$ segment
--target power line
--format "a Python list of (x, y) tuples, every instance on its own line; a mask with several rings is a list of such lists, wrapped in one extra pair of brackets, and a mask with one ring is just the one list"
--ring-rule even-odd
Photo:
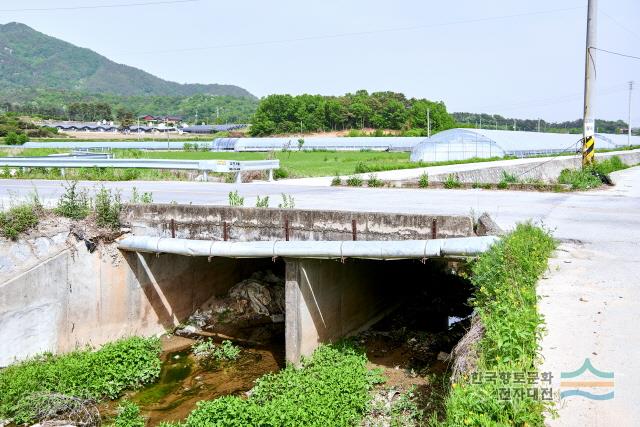
[(130, 7), (154, 5), (174, 4), (198, 2), (202, 0), (166, 0), (162, 1), (157, 1), (133, 3), (116, 4), (81, 6), (58, 7), (42, 8), (31, 8), (9, 9), (0, 9), (0, 12), (22, 12), (45, 11), (58, 11), (77, 10), (92, 9), (115, 8)]
[(640, 35), (621, 23), (619, 21), (609, 14), (601, 10), (602, 14), (608, 18), (617, 25), (624, 30), (638, 38), (640, 41)]
[(165, 50), (137, 52), (132, 52), (129, 54), (148, 54), (171, 53), (219, 49), (269, 45), (305, 41), (310, 41), (358, 36), (419, 30), (437, 28), (455, 25), (478, 23), (496, 20), (510, 19), (530, 16), (550, 14), (575, 10), (584, 9), (583, 5), (577, 7), (565, 8), (516, 14), (486, 17), (432, 24), (407, 27), (402, 27), (383, 29), (341, 33), (283, 39), (260, 41), (255, 41), (208, 46)]
[(592, 49), (600, 51), (619, 56), (633, 59), (640, 60), (640, 57), (626, 54), (621, 53), (595, 47), (594, 48), (593, 46), (589, 48)]

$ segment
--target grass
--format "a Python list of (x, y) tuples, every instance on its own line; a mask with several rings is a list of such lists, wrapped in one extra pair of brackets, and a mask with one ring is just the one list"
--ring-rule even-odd
[[(477, 375), (489, 372), (510, 374), (535, 372), (538, 359), (539, 339), (543, 331), (543, 320), (537, 309), (536, 283), (547, 267), (547, 263), (556, 243), (550, 234), (543, 229), (527, 223), (518, 225), (515, 230), (506, 236), (480, 257), (472, 268), (472, 282), (475, 288), (472, 304), (486, 330), (484, 335), (477, 345), (479, 356)], [(454, 384), (446, 401), (446, 419), (440, 424), (450, 426), (544, 426), (544, 412), (551, 410), (548, 403), (528, 396), (503, 401), (499, 397), (499, 388), (506, 387), (522, 390), (526, 385), (494, 383), (490, 381), (473, 381), (467, 375)]]
[(25, 232), (34, 227), (38, 224), (39, 220), (38, 218), (41, 207), (33, 203), (26, 203), (10, 207), (7, 211), (0, 211), (0, 236), (13, 240), (17, 239), (20, 234)]
[(605, 182), (610, 182), (608, 175), (615, 171), (625, 169), (629, 167), (617, 156), (613, 156), (605, 160), (596, 162), (590, 167), (579, 169), (566, 169), (562, 170), (558, 179), (558, 183), (571, 185), (571, 188), (575, 190), (582, 190), (599, 187)]
[(368, 407), (370, 399), (370, 391), (373, 385), (382, 381), (379, 373), (367, 370), (367, 357), (362, 351), (346, 344), (320, 346), (310, 358), (303, 358), (300, 369), (290, 365), (276, 373), (266, 375), (258, 379), (251, 395), (246, 399), (236, 396), (227, 396), (209, 401), (201, 401), (184, 423), (172, 425), (185, 427), (218, 426), (232, 427), (251, 426), (353, 426), (359, 424)]
[(18, 424), (36, 421), (34, 417), (33, 396), (38, 393), (55, 393), (87, 399), (118, 398), (124, 390), (139, 387), (157, 379), (160, 372), (160, 341), (156, 338), (145, 338), (133, 337), (107, 344), (96, 351), (85, 349), (58, 356), (46, 353), (0, 370), (0, 418), (13, 419)]

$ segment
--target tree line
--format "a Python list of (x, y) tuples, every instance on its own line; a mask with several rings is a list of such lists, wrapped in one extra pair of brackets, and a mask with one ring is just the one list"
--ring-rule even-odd
[(424, 99), (406, 98), (404, 94), (393, 92), (375, 92), (370, 94), (365, 90), (360, 90), (353, 94), (349, 93), (343, 96), (301, 95), (270, 95), (262, 99), (251, 121), (250, 133), (255, 136), (263, 136), (277, 134), (317, 132), (323, 131), (367, 128), (405, 130), (414, 130), (416, 134), (426, 134), (428, 126), (434, 132), (454, 127), (455, 121), (447, 112), (445, 104)]
[[(562, 133), (581, 134), (583, 130), (583, 119), (578, 119), (571, 121), (555, 122), (551, 122), (540, 119), (529, 119), (507, 118), (500, 115), (494, 114), (459, 112), (455, 112), (451, 114), (461, 127), (506, 130), (529, 131), (535, 131), (555, 133)], [(600, 133), (608, 133), (615, 134), (627, 129), (627, 123), (622, 120), (610, 120), (596, 119), (596, 131)]]

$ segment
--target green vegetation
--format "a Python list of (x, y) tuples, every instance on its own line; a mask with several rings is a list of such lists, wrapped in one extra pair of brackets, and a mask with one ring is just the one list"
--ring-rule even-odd
[(259, 195), (258, 195), (256, 199), (256, 207), (259, 208), (268, 208), (269, 206), (269, 196), (265, 196), (261, 198)]
[(39, 222), (38, 215), (41, 208), (39, 205), (32, 203), (26, 203), (14, 206), (5, 211), (0, 211), (0, 236), (13, 240), (17, 239), (18, 235), (36, 226)]
[(418, 182), (418, 186), (421, 188), (427, 188), (429, 185), (429, 178), (428, 173), (424, 172), (420, 175)]
[(65, 184), (65, 191), (59, 200), (54, 212), (59, 215), (76, 220), (86, 218), (91, 211), (91, 204), (90, 199), (86, 192), (78, 190), (76, 181), (72, 181)]
[(118, 407), (118, 412), (116, 417), (111, 427), (144, 427), (146, 423), (144, 417), (140, 414), (140, 409), (135, 403), (125, 400)]
[(453, 174), (449, 174), (443, 182), (443, 186), (447, 189), (454, 189), (459, 188), (462, 186), (457, 175)]
[(332, 178), (331, 185), (332, 186), (339, 186), (342, 184), (342, 180), (340, 176), (337, 174)]
[(251, 396), (246, 399), (236, 396), (226, 396), (210, 401), (199, 402), (198, 406), (181, 426), (186, 427), (219, 426), (231, 427), (252, 426), (349, 426), (358, 425), (368, 407), (370, 398), (369, 392), (373, 385), (383, 380), (377, 372), (367, 370), (367, 358), (363, 352), (345, 344), (320, 346), (310, 358), (303, 358), (300, 369), (290, 365), (276, 373), (265, 375), (257, 381)]
[(81, 48), (39, 32), (23, 24), (13, 22), (0, 26), (0, 45), (12, 50), (10, 55), (4, 55), (0, 76), (0, 89), (5, 93), (20, 99), (39, 89), (66, 91), (78, 90), (89, 93), (109, 93), (129, 96), (133, 95), (144, 96), (189, 96), (201, 93), (253, 98), (251, 94), (238, 86), (222, 85), (181, 84), (163, 80), (141, 70), (116, 63), (88, 49)]
[(498, 190), (499, 189), (504, 189), (508, 188), (510, 184), (514, 184), (519, 182), (519, 180), (517, 176), (506, 171), (502, 171), (501, 179), (497, 185)]
[(112, 191), (103, 187), (96, 194), (94, 203), (95, 207), (96, 220), (96, 224), (101, 227), (105, 227), (115, 229), (120, 226), (120, 222), (119, 218), (122, 207), (121, 199), (119, 191)]
[(240, 196), (237, 190), (228, 193), (229, 206), (244, 206), (244, 197)]
[(23, 362), (12, 365), (0, 371), (0, 418), (13, 419), (18, 424), (37, 421), (34, 417), (34, 407), (23, 403), (36, 393), (53, 393), (95, 400), (106, 398), (114, 399), (120, 396), (124, 390), (140, 387), (157, 379), (160, 372), (160, 341), (156, 338), (145, 338), (133, 337), (107, 344), (96, 351), (85, 349), (58, 356), (46, 353)]
[(232, 361), (237, 360), (241, 352), (241, 349), (228, 340), (222, 341), (221, 345), (217, 345), (210, 339), (204, 339), (192, 345), (192, 351), (195, 356), (202, 359), (208, 359), (216, 361)]
[(281, 209), (291, 209), (295, 208), (295, 200), (293, 196), (282, 193), (281, 195), (282, 197), (282, 202), (277, 206)]
[(34, 124), (28, 121), (23, 120), (17, 117), (17, 115), (9, 113), (10, 114), (0, 114), (0, 138), (3, 138), (3, 143), (9, 145), (21, 145), (28, 141), (32, 137), (42, 137), (55, 136), (58, 130), (54, 128), (42, 127)]
[[(477, 345), (479, 356), (477, 372), (482, 373), (486, 372), (506, 373), (521, 372), (535, 372), (543, 320), (537, 309), (536, 283), (547, 267), (547, 261), (555, 247), (555, 241), (547, 231), (527, 223), (518, 225), (515, 230), (482, 255), (473, 266), (471, 280), (475, 288), (472, 304), (485, 330), (484, 336)], [(455, 383), (446, 401), (446, 418), (443, 424), (449, 426), (543, 426), (543, 412), (551, 409), (546, 402), (527, 396), (526, 389), (523, 397), (514, 397), (510, 400), (499, 399), (499, 388), (506, 386), (488, 381), (473, 381), (467, 376), (463, 376)], [(528, 386), (510, 383), (508, 387), (524, 389)]]
[(384, 184), (384, 182), (378, 178), (377, 177), (375, 174), (370, 174), (367, 182), (367, 186), (370, 187), (382, 187)]
[[(572, 121), (558, 122), (548, 122), (544, 120), (532, 119), (528, 119), (506, 118), (500, 115), (483, 114), (463, 112), (450, 113), (457, 123), (456, 127), (465, 127), (474, 128), (479, 127), (487, 129), (514, 130), (514, 121), (516, 130), (521, 131), (537, 131), (539, 124), (541, 132), (562, 133), (581, 134), (583, 130), (583, 119), (577, 119)], [(628, 127), (625, 121), (619, 120), (614, 121), (610, 120), (596, 119), (597, 127), (597, 132), (615, 134)], [(640, 129), (636, 129), (633, 134), (638, 134)]]
[(153, 193), (151, 192), (145, 192), (139, 193), (137, 188), (134, 186), (132, 189), (132, 195), (131, 193), (130, 203), (135, 204), (148, 204), (153, 203)]
[(629, 168), (621, 160), (618, 156), (614, 156), (602, 161), (597, 161), (590, 167), (579, 169), (566, 169), (562, 170), (558, 179), (558, 183), (571, 185), (571, 188), (575, 190), (582, 190), (599, 187), (604, 183), (609, 183), (610, 181), (608, 174), (618, 170)]
[(360, 177), (356, 175), (351, 175), (353, 176), (348, 177), (346, 181), (347, 185), (353, 187), (361, 187), (363, 183), (363, 181)]
[(354, 95), (350, 93), (339, 97), (303, 94), (298, 96), (284, 95), (271, 95), (262, 99), (251, 121), (250, 133), (255, 136), (265, 136), (269, 135), (371, 127), (381, 129), (407, 130), (412, 128), (427, 129), (427, 112), (428, 110), (431, 129), (435, 132), (453, 127), (455, 123), (453, 119), (447, 112), (444, 103), (431, 101), (424, 99), (407, 99), (404, 94), (391, 92), (375, 92), (370, 94), (365, 90), (359, 90)]

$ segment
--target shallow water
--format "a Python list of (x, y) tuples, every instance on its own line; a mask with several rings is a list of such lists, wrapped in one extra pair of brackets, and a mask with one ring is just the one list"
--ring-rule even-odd
[[(199, 363), (189, 350), (167, 352), (162, 355), (163, 364), (159, 380), (135, 392), (129, 393), (124, 397), (139, 405), (144, 416), (148, 418), (147, 426), (154, 426), (164, 421), (183, 421), (195, 407), (197, 402), (203, 400), (210, 400), (227, 395), (241, 395), (252, 388), (256, 379), (267, 373), (277, 371), (284, 366), (284, 350), (281, 345), (268, 348), (257, 348), (243, 347), (238, 360), (229, 362), (216, 362), (208, 364)], [(118, 401), (106, 403), (101, 409), (103, 416), (109, 417), (115, 415)]]

